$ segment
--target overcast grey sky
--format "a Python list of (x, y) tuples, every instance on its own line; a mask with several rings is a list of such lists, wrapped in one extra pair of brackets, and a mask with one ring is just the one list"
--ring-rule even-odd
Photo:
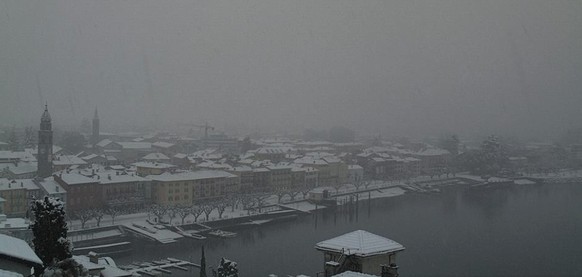
[(239, 131), (270, 128), (300, 130), (305, 127), (326, 127), (344, 125), (357, 131), (418, 136), (451, 132), (463, 134), (491, 133), (548, 137), (567, 128), (581, 127), (582, 87), (582, 1), (516, 0), (481, 1), (465, 0), (388, 1), (320, 0), (185, 0), (65, 0), (51, 1), (1, 0), (0, 5), (0, 117), (2, 122), (37, 125), (44, 101), (48, 101), (53, 119), (58, 124), (80, 125), (82, 117), (91, 117), (94, 108), (98, 105), (104, 128), (123, 125), (166, 124), (173, 121), (192, 122), (209, 122), (221, 128), (240, 125)]

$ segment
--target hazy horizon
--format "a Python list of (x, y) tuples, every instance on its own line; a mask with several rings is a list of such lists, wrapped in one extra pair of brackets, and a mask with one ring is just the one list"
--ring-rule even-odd
[(344, 0), (298, 1), (221, 0), (205, 1), (157, 1), (151, 0), (97, 1), (56, 0), (52, 1), (0, 1), (0, 116), (2, 124), (37, 125), (46, 101), (56, 126), (80, 126), (83, 118), (92, 119), (94, 108), (98, 107), (103, 131), (142, 125), (165, 127), (177, 123), (210, 123), (219, 129), (243, 134), (258, 131), (299, 132), (305, 128), (328, 128), (335, 125), (348, 127), (360, 133), (421, 137), (449, 133), (472, 136), (494, 133), (525, 138), (552, 139), (571, 128), (580, 128), (582, 95), (582, 2), (529, 0), (499, 1), (348, 1)]

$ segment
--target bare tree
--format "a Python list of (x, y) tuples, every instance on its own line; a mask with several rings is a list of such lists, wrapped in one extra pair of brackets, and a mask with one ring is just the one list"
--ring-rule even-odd
[(195, 206), (190, 207), (190, 212), (194, 217), (194, 221), (197, 222), (197, 220), (199, 217), (203, 212), (202, 208), (199, 206), (193, 205)]
[(354, 186), (356, 190), (357, 191), (361, 190), (360, 189), (364, 184), (364, 182), (362, 181), (357, 181), (353, 183)]
[(159, 205), (155, 205), (151, 207), (153, 215), (156, 216), (158, 221), (163, 221), (163, 216), (168, 212), (168, 208), (167, 206)]
[(241, 203), (243, 207), (243, 209), (247, 210), (247, 213), (250, 214), (250, 210), (255, 207), (255, 200), (252, 196), (248, 195), (245, 195), (245, 196), (241, 198)]
[(92, 214), (96, 221), (98, 228), (100, 225), (100, 223), (105, 214), (104, 214), (103, 210), (99, 209), (95, 209)]
[(277, 197), (277, 203), (281, 203), (282, 198), (289, 193), (288, 192), (286, 189), (279, 187), (278, 186), (275, 190), (275, 194)]
[(367, 189), (368, 189), (368, 188), (371, 184), (371, 182), (369, 181), (364, 181), (363, 184), (364, 188)]
[(171, 226), (172, 221), (177, 215), (177, 207), (170, 207), (167, 209), (167, 213), (169, 218), (169, 223)]
[(217, 210), (219, 217), (219, 219), (221, 219), (224, 212), (228, 206), (228, 203), (225, 201), (220, 201), (220, 200), (216, 202), (215, 201), (214, 205)]
[(335, 190), (337, 195), (339, 193), (339, 189), (344, 185), (338, 182), (334, 182), (333, 184), (332, 182), (332, 186)]
[(184, 225), (185, 219), (189, 215), (191, 214), (191, 209), (187, 207), (183, 206), (178, 206), (180, 207), (176, 207), (176, 211), (177, 215), (181, 218), (181, 224)]
[(305, 199), (310, 191), (311, 191), (311, 188), (309, 187), (304, 187), (299, 191), (302, 193), (303, 199)]
[(75, 217), (79, 219), (81, 223), (81, 228), (84, 229), (85, 229), (85, 225), (92, 217), (93, 219), (93, 213), (91, 210), (87, 209), (83, 210), (77, 211), (73, 214), (75, 214)]
[(107, 207), (104, 212), (111, 217), (112, 221), (112, 225), (116, 224), (115, 223), (115, 218), (120, 212), (119, 210), (113, 207)]
[(256, 205), (258, 209), (258, 212), (261, 213), (261, 209), (266, 205), (266, 199), (267, 199), (271, 196), (267, 194), (257, 194), (254, 196), (256, 203)]
[(293, 190), (291, 191), (289, 191), (288, 194), (290, 197), (291, 201), (294, 201), (297, 195), (298, 195), (302, 192), (301, 191), (297, 191)]
[(241, 198), (239, 194), (230, 194), (227, 199), (230, 204), (231, 208), (231, 212), (234, 212), (236, 207), (241, 200)]
[(202, 207), (201, 207), (205, 215), (207, 221), (209, 220), (209, 216), (211, 213), (215, 208), (215, 207), (212, 203), (208, 202), (204, 204), (202, 204)]

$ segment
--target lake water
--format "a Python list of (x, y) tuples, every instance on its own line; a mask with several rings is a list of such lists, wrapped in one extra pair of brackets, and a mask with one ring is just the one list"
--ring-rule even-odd
[(321, 211), (315, 214), (303, 216), (294, 221), (253, 228), (239, 231), (238, 237), (230, 239), (212, 239), (202, 242), (188, 240), (170, 245), (143, 243), (136, 244), (131, 255), (115, 258), (119, 265), (136, 261), (149, 261), (170, 256), (199, 262), (201, 244), (205, 245), (207, 266), (216, 265), (222, 255), (238, 262), (241, 276), (268, 276), (271, 272), (281, 276), (303, 274), (315, 277), (323, 268), (323, 255), (313, 248), (316, 243), (354, 230), (361, 229), (387, 237), (404, 245), (407, 249), (398, 255), (397, 262), (402, 276), (582, 276), (582, 185), (572, 184), (564, 185), (546, 184), (544, 185), (520, 186), (494, 190), (481, 190), (465, 188), (448, 188), (437, 194), (407, 194), (403, 196), (369, 201), (360, 199), (357, 211), (335, 213), (331, 210)]

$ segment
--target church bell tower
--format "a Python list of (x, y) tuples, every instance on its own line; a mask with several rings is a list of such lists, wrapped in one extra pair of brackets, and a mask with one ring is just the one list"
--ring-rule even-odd
[(99, 141), (100, 136), (99, 125), (100, 124), (98, 114), (97, 107), (95, 110), (94, 117), (92, 121), (92, 135), (91, 140), (93, 145), (97, 144)]
[(53, 171), (52, 162), (52, 156), (53, 136), (51, 118), (46, 103), (45, 105), (45, 109), (43, 114), (42, 114), (39, 133), (38, 148), (38, 152), (37, 156), (38, 164), (37, 176), (43, 178), (51, 176)]

